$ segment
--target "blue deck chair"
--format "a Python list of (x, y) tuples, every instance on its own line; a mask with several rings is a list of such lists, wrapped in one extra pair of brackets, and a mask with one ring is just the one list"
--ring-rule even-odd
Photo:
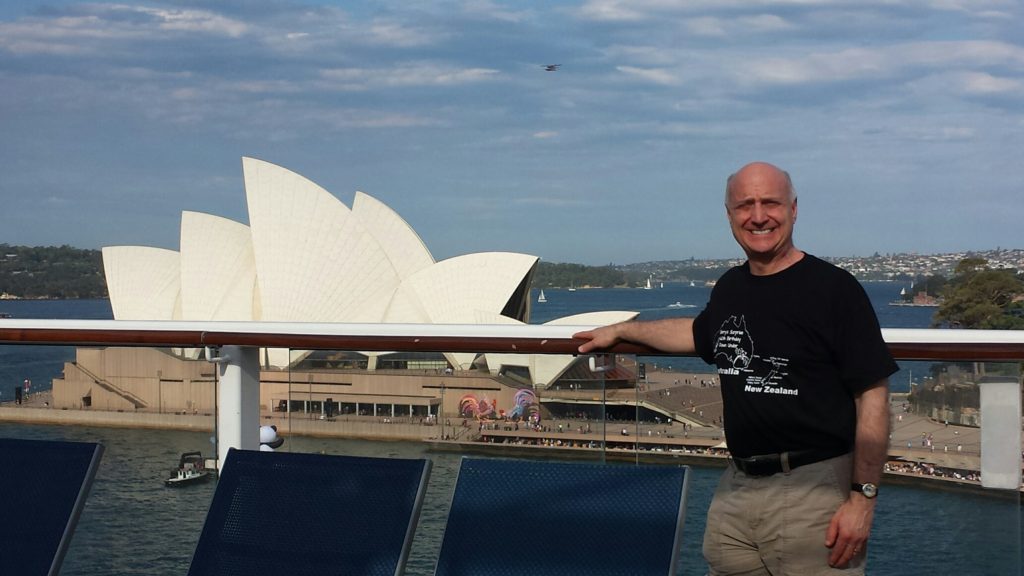
[(188, 574), (217, 576), (338, 575), (394, 576), (403, 573), (430, 471), (430, 460), (378, 458), (238, 450), (232, 449), (228, 452)]
[(92, 485), (103, 453), (103, 446), (95, 443), (10, 439), (0, 439), (0, 494), (3, 500), (0, 510), (0, 574), (31, 576), (58, 574), (72, 536)]
[(490, 575), (495, 576), (549, 575), (556, 576), (586, 575), (675, 576), (682, 534), (688, 484), (688, 467), (613, 465), (540, 461), (463, 458), (458, 476), (434, 576)]

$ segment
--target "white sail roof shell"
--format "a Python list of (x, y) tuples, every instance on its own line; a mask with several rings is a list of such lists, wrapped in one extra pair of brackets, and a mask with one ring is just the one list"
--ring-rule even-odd
[(182, 318), (190, 320), (210, 320), (241, 321), (258, 320), (254, 308), (256, 270), (250, 230), (248, 226), (222, 217), (185, 210), (182, 214), (180, 241), (181, 269), (181, 300)]
[(502, 252), (483, 252), (454, 257), (437, 263), (414, 274), (403, 282), (396, 293), (384, 317), (386, 322), (473, 323), (478, 311), (500, 313), (523, 281), (537, 263), (538, 257), (523, 254)]
[(262, 314), (264, 321), (326, 321), (379, 322), (400, 279), (385, 252), (369, 230), (334, 196), (302, 176), (270, 163), (250, 158), (243, 158), (243, 168)]
[(404, 279), (423, 269), (428, 268), (436, 262), (422, 240), (412, 227), (393, 210), (382, 202), (365, 193), (357, 191), (353, 199), (352, 212), (370, 232), (381, 247), (392, 266), (400, 278)]
[(140, 246), (116, 246), (102, 248), (105, 278), (114, 318), (121, 320), (182, 320), (179, 300), (180, 286), (180, 258), (178, 252), (166, 249)]

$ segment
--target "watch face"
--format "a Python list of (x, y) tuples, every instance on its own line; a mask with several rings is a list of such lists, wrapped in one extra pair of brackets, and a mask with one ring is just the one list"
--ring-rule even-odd
[(861, 490), (865, 497), (870, 498), (874, 498), (877, 494), (877, 486), (871, 483), (866, 483), (861, 486)]

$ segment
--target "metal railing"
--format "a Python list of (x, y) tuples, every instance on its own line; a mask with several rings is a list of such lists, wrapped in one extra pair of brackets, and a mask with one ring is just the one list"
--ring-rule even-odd
[(95, 374), (91, 371), (80, 364), (76, 362), (71, 364), (72, 366), (98, 385), (131, 403), (137, 408), (144, 408), (148, 407), (148, 403), (143, 399), (131, 392), (122, 388), (111, 382)]
[[(0, 344), (204, 348), (220, 369), (219, 453), (223, 456), (229, 447), (257, 449), (259, 418), (259, 347), (310, 350), (339, 350), (550, 354), (575, 354), (581, 342), (571, 335), (592, 326), (535, 326), (305, 323), (247, 322), (192, 322), (85, 320), (33, 320), (1, 319), (0, 324)], [(899, 360), (1024, 362), (1024, 331), (939, 330), (923, 329), (883, 329), (883, 335), (894, 356)], [(1020, 380), (984, 386), (981, 399), (983, 456), (981, 466), (984, 486), (1019, 489), (1021, 453)], [(652, 356), (662, 355), (654, 349), (623, 342), (606, 352)]]
[[(420, 324), (312, 323), (292, 322), (232, 322), (0, 319), (0, 344), (184, 347), (236, 346), (288, 348), (307, 350), (328, 349), (332, 350), (525, 353), (552, 354), (574, 354), (581, 341), (572, 338), (573, 333), (593, 326)], [(902, 360), (998, 361), (1024, 362), (1024, 331), (1007, 330), (913, 329), (882, 329), (883, 335), (895, 358)], [(658, 350), (629, 343), (621, 343), (607, 352), (647, 355), (662, 355)]]

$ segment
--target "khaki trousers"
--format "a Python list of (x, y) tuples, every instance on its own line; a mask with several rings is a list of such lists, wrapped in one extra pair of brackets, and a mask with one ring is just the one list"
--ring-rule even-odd
[(834, 513), (850, 494), (852, 455), (848, 454), (797, 468), (787, 473), (756, 477), (746, 475), (731, 464), (722, 476), (709, 509), (703, 547), (703, 552), (712, 576), (739, 575), (789, 576), (835, 575), (864, 575), (864, 554), (854, 558), (844, 570), (828, 566), (829, 549), (824, 544), (829, 523)]

